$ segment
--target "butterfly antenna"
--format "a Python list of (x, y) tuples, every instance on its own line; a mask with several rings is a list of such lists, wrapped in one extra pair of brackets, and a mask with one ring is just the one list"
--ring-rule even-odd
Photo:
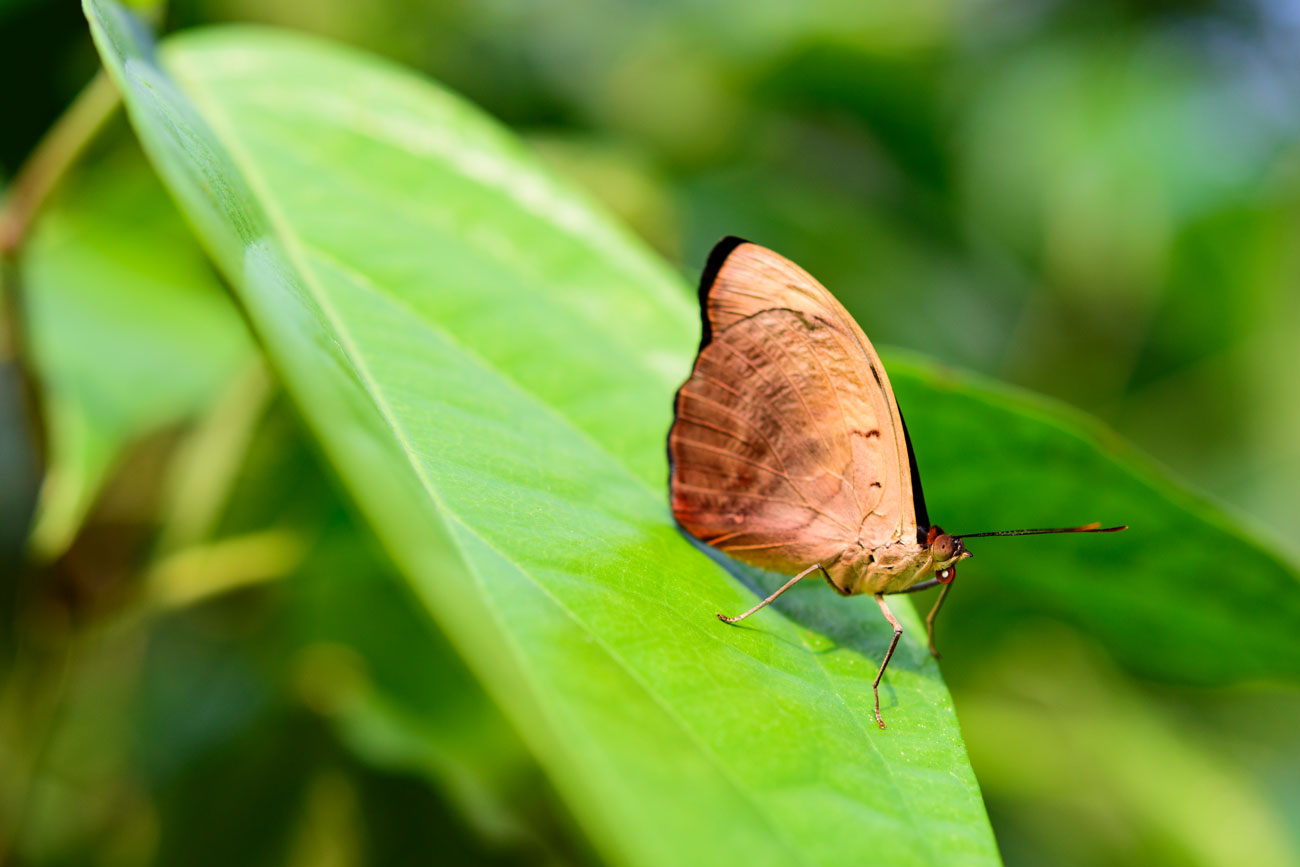
[(1095, 533), (1116, 532), (1128, 529), (1128, 525), (1102, 528), (1098, 521), (1081, 526), (1066, 528), (1046, 528), (1013, 530), (958, 534), (953, 534), (955, 538), (961, 539), (979, 537), (1002, 536), (1014, 536), (1069, 533)]

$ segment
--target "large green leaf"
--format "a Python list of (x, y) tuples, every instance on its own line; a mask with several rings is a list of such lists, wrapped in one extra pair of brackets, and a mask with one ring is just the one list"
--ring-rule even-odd
[(988, 863), (997, 855), (938, 671), (919, 644), (916, 616), (901, 612), (908, 632), (883, 691), (889, 731), (872, 727), (870, 681), (889, 634), (868, 599), (846, 602), (810, 585), (785, 612), (765, 613), (746, 628), (726, 627), (712, 613), (746, 606), (754, 595), (686, 543), (672, 525), (665, 505), (662, 445), (672, 390), (689, 366), (696, 316), (681, 285), (635, 243), (545, 175), (515, 141), (462, 102), (401, 71), (329, 46), (256, 30), (213, 31), (174, 41), (160, 69), (138, 24), (115, 4), (86, 4), (106, 64), (123, 89), (138, 133), (199, 234), (236, 287), (270, 355), (349, 487), (422, 597), (525, 736), (606, 855), (623, 863), (839, 863), (879, 859), (899, 863)]

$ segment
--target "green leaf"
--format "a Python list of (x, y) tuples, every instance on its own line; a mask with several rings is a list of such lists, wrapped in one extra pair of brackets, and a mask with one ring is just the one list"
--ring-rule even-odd
[(663, 442), (672, 391), (689, 367), (697, 316), (681, 283), (621, 232), (541, 171), (516, 141), (455, 97), (378, 61), (300, 38), (247, 29), (197, 33), (170, 43), (164, 72), (137, 22), (112, 3), (86, 4), (98, 44), (149, 154), (238, 292), (268, 352), (349, 488), (422, 598), (530, 744), (595, 843), (619, 863), (990, 863), (997, 857), (949, 700), (912, 611), (899, 612), (908, 631), (882, 691), (888, 732), (871, 725), (871, 680), (890, 633), (869, 600), (842, 601), (816, 585), (744, 628), (727, 627), (712, 614), (750, 605), (754, 595), (689, 545), (673, 527), (665, 502)]
[(40, 218), (20, 260), (26, 333), (47, 419), (50, 459), (31, 545), (44, 556), (57, 556), (74, 536), (99, 489), (125, 449), (141, 438), (199, 414), (253, 357), (246, 330), (212, 270), (137, 147), (128, 139), (71, 177)]
[(986, 648), (1002, 624), (1027, 611), (1073, 624), (1099, 639), (1120, 662), (1141, 675), (1179, 683), (1214, 685), (1262, 680), (1290, 684), (1300, 683), (1300, 646), (1294, 625), (1300, 621), (1300, 572), (1272, 546), (1226, 516), (1219, 507), (1175, 485), (1151, 463), (1094, 421), (1045, 399), (894, 355), (889, 369), (912, 434), (932, 520), (952, 532), (1071, 526), (1097, 520), (1106, 525), (1130, 524), (1130, 530), (1117, 534), (969, 540), (975, 556), (961, 568), (939, 629), (956, 631), (959, 644), (970, 649)]

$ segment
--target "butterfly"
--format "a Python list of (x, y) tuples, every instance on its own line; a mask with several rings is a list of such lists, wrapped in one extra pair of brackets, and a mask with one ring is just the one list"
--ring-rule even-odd
[(703, 336), (692, 373), (676, 394), (674, 420), (668, 436), (671, 506), (676, 521), (687, 533), (734, 558), (767, 570), (794, 574), (785, 584), (743, 614), (719, 619), (733, 624), (757, 612), (805, 577), (818, 572), (842, 596), (872, 593), (894, 634), (873, 683), (876, 721), (883, 730), (878, 687), (903, 631), (884, 597), (942, 587), (926, 620), (929, 649), (935, 657), (934, 620), (951, 587), (958, 563), (971, 556), (963, 540), (983, 536), (1119, 531), (1127, 528), (1092, 525), (949, 535), (929, 520), (910, 438), (883, 364), (866, 335), (839, 302), (805, 270), (769, 249), (733, 236), (720, 241), (710, 254), (699, 285)]

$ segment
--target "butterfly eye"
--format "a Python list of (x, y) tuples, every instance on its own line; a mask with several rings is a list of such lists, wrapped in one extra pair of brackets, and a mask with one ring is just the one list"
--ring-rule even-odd
[(936, 537), (931, 545), (931, 550), (935, 561), (940, 562), (945, 562), (953, 558), (957, 552), (960, 541), (946, 534), (941, 534)]

